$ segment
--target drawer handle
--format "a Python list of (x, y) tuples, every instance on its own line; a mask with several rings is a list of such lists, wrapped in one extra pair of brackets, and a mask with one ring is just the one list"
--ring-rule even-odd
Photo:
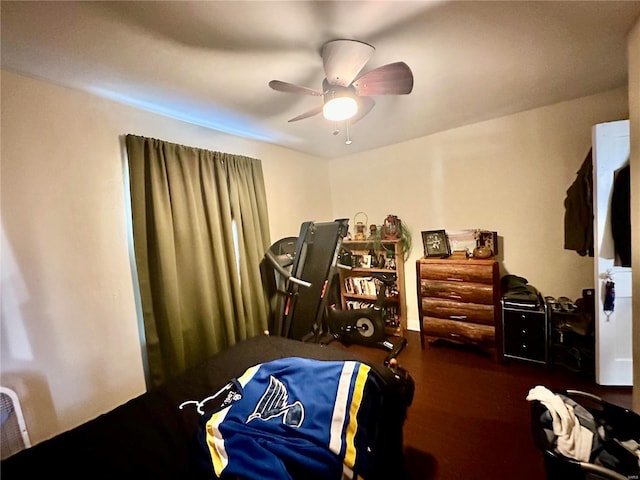
[(466, 320), (467, 318), (467, 316), (465, 315), (452, 315), (451, 314), (450, 319), (455, 320)]
[(453, 277), (448, 277), (447, 279), (448, 281), (463, 282), (464, 280), (465, 279)]
[(461, 295), (458, 294), (454, 292), (450, 292), (447, 296), (450, 298), (456, 299), (460, 299), (462, 298)]

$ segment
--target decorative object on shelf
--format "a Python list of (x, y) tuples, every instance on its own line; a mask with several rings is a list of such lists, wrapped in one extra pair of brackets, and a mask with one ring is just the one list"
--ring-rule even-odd
[(451, 252), (447, 237), (446, 231), (443, 229), (439, 230), (421, 231), (425, 257), (445, 257), (449, 256)]
[[(488, 247), (492, 253), (488, 256), (498, 255), (498, 239), (497, 232), (479, 229), (476, 229), (475, 233), (476, 243), (476, 247)], [(476, 257), (478, 258), (488, 258), (486, 257)], [(474, 251), (474, 258), (476, 256)]]
[(498, 239), (497, 232), (477, 228), (475, 229), (447, 230), (447, 237), (449, 241), (451, 252), (463, 251), (468, 257), (481, 258), (488, 258), (498, 254)]
[(400, 222), (399, 218), (395, 215), (390, 214), (384, 219), (382, 239), (385, 240), (393, 240), (399, 238), (400, 230)]
[(369, 233), (369, 239), (374, 239), (377, 233), (377, 225), (375, 224), (373, 224), (369, 226), (370, 235)]
[(478, 246), (474, 248), (473, 253), (473, 257), (476, 258), (489, 258), (494, 255), (493, 254), (491, 247), (483, 245), (482, 246)]
[[(353, 239), (357, 241), (365, 240), (365, 234), (367, 227), (368, 217), (365, 212), (357, 212), (354, 216), (354, 223), (355, 233)], [(364, 222), (357, 220), (360, 217), (364, 217)]]
[(386, 260), (385, 263), (385, 268), (389, 269), (390, 270), (396, 270), (397, 266), (396, 267), (396, 262), (395, 255), (389, 252)]
[(476, 229), (464, 229), (460, 230), (447, 230), (446, 234), (449, 241), (451, 252), (459, 251), (464, 251), (467, 256), (472, 256), (473, 251), (477, 245), (476, 234)]
[(370, 249), (368, 253), (368, 254), (370, 257), (371, 258), (370, 263), (371, 268), (375, 268), (379, 267), (378, 257), (373, 249)]
[(348, 267), (354, 267), (353, 258), (351, 251), (343, 248), (340, 253), (339, 256), (339, 264)]
[[(394, 215), (388, 215), (381, 227), (376, 229), (375, 235), (371, 235), (369, 238), (373, 244), (375, 250), (380, 251), (386, 251), (387, 257), (395, 255), (395, 249), (385, 242), (398, 240), (403, 259), (406, 261), (409, 257), (412, 247), (412, 235), (410, 230), (404, 221), (403, 223), (400, 218)], [(387, 228), (393, 224), (396, 226), (395, 237), (393, 238), (387, 238)], [(385, 260), (388, 264), (389, 257)], [(389, 226), (386, 224), (389, 219)]]

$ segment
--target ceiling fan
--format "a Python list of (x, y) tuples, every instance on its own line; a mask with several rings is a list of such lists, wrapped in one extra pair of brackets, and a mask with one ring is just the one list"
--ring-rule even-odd
[(277, 80), (270, 81), (269, 85), (272, 89), (282, 92), (323, 97), (323, 103), (287, 121), (294, 122), (314, 116), (322, 112), (325, 118), (335, 122), (347, 120), (353, 125), (374, 108), (375, 102), (372, 97), (378, 95), (400, 95), (409, 94), (413, 87), (413, 73), (405, 62), (397, 62), (384, 65), (358, 76), (363, 68), (373, 55), (375, 48), (367, 43), (355, 40), (340, 39), (326, 42), (322, 48), (323, 65), (326, 76), (322, 83), (322, 91)]

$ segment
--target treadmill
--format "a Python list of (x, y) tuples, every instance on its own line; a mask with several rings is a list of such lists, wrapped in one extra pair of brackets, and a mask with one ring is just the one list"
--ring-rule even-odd
[(274, 243), (265, 254), (260, 266), (263, 283), (271, 308), (268, 323), (269, 333), (301, 341), (321, 343), (333, 339), (325, 326), (325, 312), (329, 293), (343, 239), (348, 234), (348, 219), (338, 219), (331, 222), (320, 223), (311, 221), (302, 223), (298, 237), (286, 237)]

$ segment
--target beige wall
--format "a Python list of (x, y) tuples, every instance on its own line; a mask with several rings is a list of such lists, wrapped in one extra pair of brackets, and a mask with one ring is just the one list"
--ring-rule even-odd
[(371, 223), (381, 224), (388, 213), (396, 214), (408, 225), (413, 235), (413, 251), (405, 266), (409, 329), (419, 329), (415, 273), (415, 262), (423, 253), (421, 234), (422, 230), (481, 228), (498, 232), (500, 239), (502, 274), (509, 273), (524, 277), (545, 295), (566, 296), (574, 300), (580, 297), (584, 288), (593, 288), (593, 258), (580, 256), (574, 251), (564, 250), (564, 198), (591, 145), (591, 127), (597, 123), (628, 118), (627, 90), (623, 89), (579, 99), (463, 127), (380, 149), (330, 161), (331, 187), (335, 216), (353, 217), (355, 212), (366, 211)]
[(2, 71), (1, 156), (2, 257), (1, 384), (14, 387), (21, 396), (32, 440), (36, 442), (83, 422), (145, 390), (128, 247), (122, 155), (119, 136), (131, 133), (199, 147), (262, 158), (267, 193), (272, 239), (298, 234), (301, 221), (331, 217), (326, 161), (255, 141), (245, 140), (138, 110), (93, 96)]
[[(632, 193), (631, 204), (631, 224), (636, 227), (632, 229), (632, 267), (633, 274), (632, 281), (632, 292), (633, 300), (632, 305), (634, 325), (633, 330), (633, 343), (634, 347), (633, 354), (633, 385), (640, 385), (640, 251), (636, 248), (640, 243), (640, 194), (640, 135), (640, 19), (639, 17), (629, 37), (628, 46), (629, 72), (629, 95), (631, 143), (630, 156)], [(640, 389), (634, 387), (633, 394), (633, 410), (640, 413)]]
[(262, 158), (268, 197), (272, 240), (297, 234), (301, 221), (350, 217), (362, 209), (378, 224), (389, 212), (399, 215), (414, 231), (414, 250), (408, 262), (407, 288), (412, 328), (417, 328), (413, 264), (422, 251), (420, 230), (435, 228), (484, 228), (497, 230), (503, 238), (504, 269), (524, 276), (546, 294), (576, 297), (582, 288), (592, 285), (592, 261), (562, 249), (563, 198), (589, 146), (591, 124), (626, 117), (626, 90), (619, 90), (461, 128), (347, 158), (326, 161), (255, 141), (245, 140), (142, 111), (107, 100), (3, 71), (1, 89), (1, 161), (2, 255), (1, 382), (17, 389), (24, 401), (25, 413), (34, 443), (83, 422), (144, 391), (144, 384), (129, 255), (120, 136), (132, 133), (189, 145)]

